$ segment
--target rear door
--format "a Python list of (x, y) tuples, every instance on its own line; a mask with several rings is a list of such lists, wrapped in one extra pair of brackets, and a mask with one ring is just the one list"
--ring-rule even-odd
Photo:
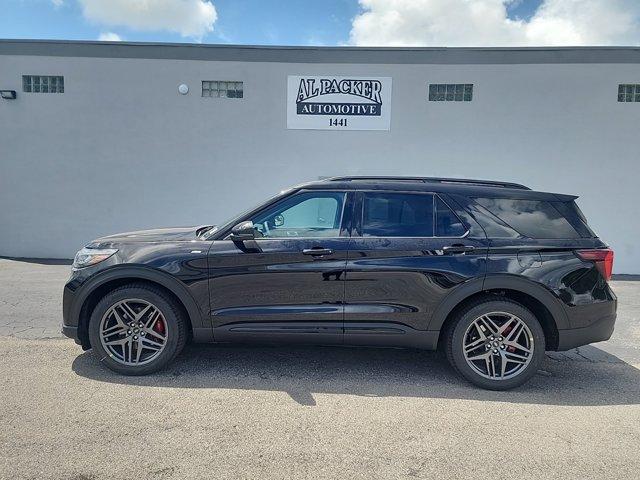
[(483, 231), (478, 225), (470, 225), (470, 219), (463, 220), (450, 205), (447, 197), (432, 193), (391, 191), (357, 191), (353, 222), (354, 226), (349, 251), (345, 289), (345, 344), (377, 344), (405, 346), (409, 345), (422, 346), (432, 335), (425, 334), (431, 315), (446, 296), (459, 285), (473, 278), (483, 276), (486, 267), (487, 241)]

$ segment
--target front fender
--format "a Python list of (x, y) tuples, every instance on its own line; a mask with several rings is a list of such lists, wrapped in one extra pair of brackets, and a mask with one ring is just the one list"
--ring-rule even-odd
[(74, 289), (68, 283), (66, 287), (63, 304), (65, 325), (79, 327), (83, 307), (90, 295), (99, 288), (107, 283), (120, 280), (147, 281), (157, 284), (165, 288), (175, 295), (185, 308), (195, 335), (204, 332), (195, 330), (211, 330), (211, 325), (207, 321), (200, 308), (186, 286), (170, 275), (161, 271), (141, 265), (116, 265), (94, 275)]

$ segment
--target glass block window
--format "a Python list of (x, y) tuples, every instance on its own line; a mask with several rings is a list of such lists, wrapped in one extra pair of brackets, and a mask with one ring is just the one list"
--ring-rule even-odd
[(473, 93), (473, 84), (429, 84), (429, 101), (472, 101)]
[(31, 75), (22, 75), (23, 83), (23, 92), (32, 93), (64, 93), (64, 76), (53, 76)]
[(620, 84), (618, 88), (618, 102), (640, 102), (640, 84)]
[(202, 81), (202, 97), (232, 98), (243, 98), (243, 82), (235, 81)]

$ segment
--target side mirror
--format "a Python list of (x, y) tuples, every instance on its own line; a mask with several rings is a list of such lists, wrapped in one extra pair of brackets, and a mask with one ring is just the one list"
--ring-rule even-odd
[(230, 234), (229, 239), (233, 241), (244, 241), (253, 240), (255, 237), (255, 231), (253, 222), (249, 220), (250, 221), (245, 221), (238, 224), (233, 227)]

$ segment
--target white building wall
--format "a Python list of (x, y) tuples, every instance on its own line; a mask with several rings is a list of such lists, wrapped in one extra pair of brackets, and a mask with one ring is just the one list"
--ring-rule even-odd
[[(17, 100), (0, 100), (0, 256), (69, 258), (90, 239), (110, 233), (151, 227), (217, 223), (291, 185), (323, 176), (349, 174), (447, 176), (503, 180), (523, 183), (535, 189), (580, 195), (579, 203), (595, 231), (616, 250), (615, 273), (640, 273), (640, 254), (636, 246), (640, 233), (635, 204), (638, 197), (640, 103), (617, 103), (618, 83), (640, 83), (640, 64), (534, 64), (486, 65), (326, 64), (58, 57), (0, 55), (0, 89), (16, 89)], [(286, 87), (287, 75), (366, 75), (393, 78), (391, 131), (336, 131), (286, 130)], [(427, 83), (474, 83), (473, 102), (427, 102)], [(22, 94), (21, 75), (65, 75), (65, 94)], [(244, 99), (201, 98), (201, 80), (243, 80)], [(191, 90), (185, 97), (176, 90), (180, 83), (186, 83)]]

